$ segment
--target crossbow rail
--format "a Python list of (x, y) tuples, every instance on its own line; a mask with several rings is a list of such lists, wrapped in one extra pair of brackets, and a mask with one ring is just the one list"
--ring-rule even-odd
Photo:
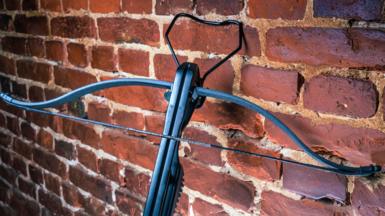
[[(202, 87), (206, 77), (224, 62), (242, 48), (243, 34), (242, 23), (234, 20), (229, 20), (221, 22), (205, 21), (191, 15), (182, 13), (175, 16), (168, 29), (165, 36), (178, 68), (173, 83), (169, 82), (151, 79), (137, 78), (126, 78), (103, 81), (87, 85), (50, 100), (39, 102), (28, 102), (19, 100), (3, 92), (0, 92), (0, 99), (13, 106), (29, 111), (61, 117), (88, 124), (100, 125), (106, 127), (139, 133), (151, 136), (162, 137), (158, 153), (144, 210), (144, 215), (172, 215), (181, 189), (181, 183), (183, 176), (183, 169), (179, 162), (178, 151), (179, 143), (182, 142), (234, 152), (251, 156), (267, 158), (268, 159), (335, 173), (343, 175), (365, 176), (384, 171), (381, 166), (373, 165), (354, 167), (336, 163), (319, 155), (309, 147), (289, 128), (271, 113), (259, 106), (243, 98), (219, 91)], [(199, 141), (182, 136), (183, 130), (188, 123), (195, 109), (200, 108), (207, 97), (213, 98), (233, 103), (258, 113), (273, 123), (285, 133), (298, 147), (315, 160), (324, 166), (309, 164), (287, 159), (273, 157), (273, 156), (250, 152), (224, 146)], [(168, 90), (167, 98), (168, 104), (163, 132), (158, 133), (87, 119), (47, 110), (45, 109), (58, 106), (75, 100), (87, 94), (109, 88), (124, 86), (143, 86), (164, 89)], [(239, 29), (239, 44), (230, 54), (216, 64), (200, 77), (198, 65), (187, 62), (180, 64), (176, 56), (168, 37), (172, 27), (180, 16), (190, 18), (200, 23), (217, 26), (238, 25)]]

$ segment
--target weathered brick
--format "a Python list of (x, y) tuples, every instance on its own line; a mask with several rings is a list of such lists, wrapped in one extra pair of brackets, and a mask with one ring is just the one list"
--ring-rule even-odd
[[(15, 61), (12, 59), (2, 55), (0, 55), (0, 71), (6, 74), (10, 74), (15, 75), (15, 70), (16, 66), (15, 65)], [(3, 83), (2, 82), (2, 87), (4, 87)]]
[(279, 18), (291, 20), (299, 20), (304, 18), (306, 8), (307, 0), (291, 0), (283, 2), (279, 0), (268, 1), (262, 0), (249, 0), (248, 2), (247, 15), (252, 18), (258, 18), (275, 19)]
[(38, 0), (23, 0), (22, 4), (22, 8), (24, 11), (37, 10), (38, 10)]
[(298, 28), (282, 27), (269, 30), (266, 35), (266, 54), (269, 59), (275, 61), (299, 63), (303, 63), (311, 65), (327, 65), (339, 67), (356, 67), (385, 68), (385, 59), (382, 58), (382, 55), (385, 51), (385, 33), (377, 30), (361, 29), (347, 29), (325, 28)]
[[(154, 21), (147, 19), (134, 19), (123, 17), (108, 18), (102, 17), (104, 18), (98, 18), (97, 22), (99, 30), (99, 36), (101, 40), (110, 42), (121, 43), (125, 42), (130, 43), (137, 43), (144, 44), (152, 46), (158, 46), (160, 36), (158, 24)], [(127, 28), (128, 25), (131, 28)]]
[(77, 146), (77, 149), (78, 161), (86, 167), (96, 172), (98, 171), (98, 160), (96, 154), (89, 150), (81, 147)]
[(36, 140), (36, 132), (34, 128), (28, 123), (26, 122), (22, 122), (20, 125), (21, 132), (23, 136), (29, 140), (34, 141)]
[[(154, 57), (154, 68), (156, 77), (161, 80), (168, 81), (172, 82), (174, 79), (176, 73), (177, 67), (171, 55), (163, 54), (156, 54)], [(185, 56), (181, 56), (177, 55), (178, 59), (181, 63), (187, 61), (187, 57)]]
[(79, 167), (75, 167), (71, 166), (69, 170), (69, 176), (72, 183), (94, 195), (96, 197), (108, 203), (112, 203), (112, 190), (111, 185), (104, 180), (98, 177), (89, 175), (85, 170)]
[(150, 0), (143, 0), (139, 2), (140, 1), (132, 0), (122, 0), (122, 11), (125, 11), (129, 13), (148, 14), (150, 14), (152, 11), (152, 1)]
[(17, 32), (35, 35), (48, 35), (48, 20), (46, 16), (32, 16), (28, 17), (25, 15), (16, 15), (15, 18), (14, 23), (15, 31)]
[(44, 99), (44, 92), (43, 88), (36, 86), (31, 86), (28, 91), (29, 97), (30, 100), (33, 101), (43, 101)]
[[(186, 186), (203, 194), (214, 198), (221, 202), (225, 203), (233, 207), (241, 209), (246, 211), (254, 205), (253, 201), (255, 194), (255, 189), (253, 185), (249, 182), (242, 181), (233, 177), (228, 175), (215, 172), (208, 168), (198, 164), (191, 162), (186, 159), (181, 160), (183, 166), (184, 172), (184, 183)], [(204, 176), (204, 180), (203, 182), (201, 176)]]
[(49, 192), (42, 189), (39, 189), (38, 194), (39, 192), (39, 202), (47, 208), (49, 212), (48, 214), (56, 215), (60, 215), (67, 216), (72, 215), (72, 211), (62, 205), (62, 203), (60, 197), (59, 197), (54, 194)]
[(37, 184), (43, 184), (43, 171), (39, 168), (34, 165), (29, 164), (28, 167), (29, 172), (31, 180)]
[[(0, 76), (0, 87), (2, 92), (6, 93), (10, 93), (11, 91), (11, 83), (12, 85), (11, 79), (5, 76), (1, 75)], [(0, 60), (2, 56), (0, 54)]]
[(14, 191), (13, 192), (9, 205), (18, 213), (15, 215), (25, 215), (36, 216), (40, 215), (40, 208), (38, 203), (37, 202), (30, 199), (25, 198), (21, 193)]
[(74, 43), (67, 44), (68, 61), (72, 64), (79, 67), (86, 67), (88, 64), (88, 56), (86, 47), (82, 44)]
[(123, 185), (125, 189), (126, 188), (132, 193), (141, 195), (142, 197), (146, 197), (148, 193), (150, 184), (150, 176), (147, 175), (143, 173), (138, 172), (135, 170), (127, 168), (125, 168), (124, 177), (124, 181)]
[(134, 112), (128, 112), (121, 110), (115, 110), (112, 116), (113, 123), (115, 124), (133, 128), (143, 130), (145, 122), (144, 121), (144, 117), (142, 113)]
[(14, 133), (16, 135), (20, 135), (21, 133), (19, 125), (19, 122), (17, 118), (8, 116), (6, 117), (7, 127), (12, 133)]
[(20, 10), (21, 8), (21, 0), (5, 0), (5, 5), (7, 10)]
[(141, 209), (142, 203), (140, 203), (140, 201), (135, 198), (131, 196), (124, 190), (116, 190), (115, 192), (116, 200), (116, 204), (121, 212), (134, 216), (138, 216), (142, 215), (142, 211)]
[(73, 160), (76, 158), (76, 154), (74, 145), (71, 143), (61, 140), (59, 140), (55, 139), (55, 152), (56, 154), (66, 158), (69, 160)]
[(186, 13), (191, 13), (193, 10), (194, 6), (194, 2), (191, 0), (158, 0), (156, 1), (155, 10), (156, 14), (163, 15), (175, 14), (183, 12)]
[(25, 158), (32, 159), (32, 145), (31, 143), (27, 143), (19, 139), (15, 139), (15, 141), (13, 145), (13, 150), (19, 154), (25, 157)]
[(63, 8), (65, 12), (69, 12), (71, 10), (80, 10), (82, 9), (87, 10), (88, 8), (88, 0), (62, 0), (63, 6)]
[(95, 0), (89, 0), (90, 8), (91, 12), (102, 13), (119, 12), (120, 10), (120, 0), (111, 0), (107, 1)]
[(29, 181), (24, 179), (25, 178), (18, 178), (18, 185), (20, 190), (24, 193), (28, 195), (33, 198), (36, 198), (36, 189), (35, 184)]
[[(270, 181), (274, 181), (279, 180), (280, 176), (281, 164), (280, 162), (270, 160), (266, 158), (244, 155), (233, 152), (228, 152), (228, 161), (231, 166), (238, 170), (242, 173), (255, 177), (255, 178)], [(263, 149), (250, 142), (240, 139), (229, 139), (229, 146), (233, 148), (242, 150), (244, 151), (272, 156), (278, 158), (282, 157), (278, 152), (269, 150)]]
[[(103, 90), (96, 94), (100, 95), (98, 96), (103, 96), (107, 98), (116, 102), (121, 103), (126, 105), (140, 107), (147, 110), (152, 110), (161, 112), (165, 112), (167, 106), (167, 102), (164, 98), (163, 95), (165, 91), (164, 90), (152, 88), (135, 86), (135, 87), (131, 86), (129, 87), (120, 87)], [(107, 80), (112, 79), (107, 77), (101, 77), (101, 80)]]
[[(366, 165), (374, 163), (381, 164), (385, 164), (384, 157), (381, 156), (385, 150), (384, 139), (385, 141), (385, 134), (378, 130), (367, 128), (355, 128), (337, 123), (323, 124), (315, 124), (309, 119), (296, 115), (288, 115), (276, 113), (274, 114), (293, 131), (306, 144), (314, 150), (318, 150), (322, 151), (331, 152), (336, 155), (346, 159), (353, 164), (362, 165)], [(275, 142), (290, 148), (299, 149), (280, 129), (267, 120), (265, 123), (265, 127), (268, 137)]]
[[(197, 145), (192, 145), (191, 143), (190, 148), (186, 148), (184, 149), (185, 155), (195, 160), (211, 165), (215, 165), (220, 166), (224, 165), (224, 162), (221, 157), (221, 151), (217, 149), (204, 147)], [(205, 131), (194, 128), (190, 127), (192, 128), (186, 128), (184, 131), (183, 136), (193, 139), (197, 138), (199, 141), (213, 144), (220, 145), (217, 140), (216, 136), (211, 135)]]
[(146, 140), (126, 135), (119, 131), (105, 130), (103, 133), (101, 142), (103, 150), (108, 153), (113, 155), (121, 159), (126, 160), (151, 170), (153, 169), (157, 152), (157, 148), (146, 141)]
[(82, 196), (76, 187), (67, 181), (63, 181), (62, 183), (63, 195), (65, 201), (72, 206), (77, 207), (81, 207), (81, 202)]
[(18, 60), (17, 63), (17, 72), (19, 76), (28, 79), (34, 80), (39, 82), (48, 83), (51, 79), (52, 74), (50, 65), (43, 63), (38, 63), (31, 60)]
[(315, 0), (313, 5), (314, 11), (314, 17), (334, 17), (347, 19), (364, 20), (382, 20), (382, 8), (384, 4), (384, 0), (357, 0), (353, 1), (347, 0), (338, 1), (326, 0)]
[(44, 46), (45, 48), (44, 41), (44, 40), (40, 38), (27, 38), (26, 43), (26, 55), (33, 56), (37, 57), (42, 58), (45, 56), (45, 51)]
[(59, 0), (40, 0), (40, 7), (43, 9), (50, 11), (61, 12), (61, 1)]
[(84, 210), (87, 214), (88, 215), (115, 215), (108, 212), (108, 209), (106, 209), (106, 204), (98, 199), (93, 197), (94, 196), (90, 196), (88, 197), (83, 197), (81, 200), (81, 204)]
[(296, 104), (298, 100), (298, 96), (300, 85), (300, 74), (296, 71), (282, 70), (251, 65), (250, 64), (242, 67), (241, 78), (241, 85), (240, 87), (243, 94), (257, 98), (278, 102), (284, 102), (292, 104)]
[[(218, 68), (212, 73), (209, 75), (205, 81), (205, 87), (230, 93), (232, 93), (233, 85), (235, 76), (233, 67), (232, 66), (230, 61), (227, 61)], [(219, 59), (195, 59), (194, 62), (195, 63), (199, 66), (201, 76), (202, 76), (213, 66), (218, 62), (221, 60)]]
[(41, 129), (38, 134), (37, 137), (37, 144), (38, 144), (50, 151), (54, 150), (53, 149), (53, 137), (50, 133), (43, 129)]
[(71, 38), (77, 38), (88, 37), (92, 38), (96, 37), (96, 29), (95, 22), (91, 17), (85, 16), (79, 17), (71, 16), (68, 16), (64, 17), (56, 17), (51, 20), (51, 31), (52, 35)]
[(208, 14), (213, 13), (224, 15), (238, 15), (243, 8), (244, 6), (244, 1), (224, 0), (226, 1), (220, 0), (215, 0), (207, 1), (203, 0), (199, 0), (197, 1), (196, 2), (196, 9), (198, 14), (200, 15), (204, 15)]
[[(146, 130), (151, 131), (158, 133), (162, 133), (163, 131), (165, 119), (165, 115), (147, 115), (149, 116), (145, 116), (145, 126)], [(149, 136), (145, 138), (152, 142), (156, 143), (160, 143), (160, 139), (161, 140), (159, 137)]]
[(354, 118), (365, 118), (373, 116), (376, 113), (378, 101), (378, 94), (375, 86), (371, 81), (354, 79), (352, 78), (347, 78), (332, 76), (321, 75), (312, 78), (305, 84), (304, 99), (304, 107), (319, 112), (328, 113), (353, 117)]
[(278, 193), (270, 191), (265, 191), (262, 193), (261, 210), (261, 215), (265, 216), (266, 215), (275, 215), (279, 216), (288, 215), (296, 215), (300, 216), (311, 215), (349, 215), (349, 211), (341, 207), (335, 207), (329, 204), (324, 204), (320, 202), (316, 202), (311, 200), (294, 200), (284, 196)]
[(192, 208), (194, 215), (209, 215), (224, 216), (228, 216), (229, 214), (225, 212), (225, 211), (221, 205), (215, 205), (207, 202), (199, 198), (196, 198), (192, 206)]
[[(26, 85), (24, 84), (20, 84), (16, 82), (12, 82), (12, 94), (16, 95), (23, 98), (27, 98), (27, 92)], [(21, 115), (16, 115), (19, 116)]]
[(2, 43), (2, 48), (5, 52), (6, 51), (16, 54), (24, 55), (26, 52), (26, 39), (24, 38), (9, 36), (5, 36), (7, 37), (3, 37), (1, 41)]
[(192, 119), (194, 121), (204, 122), (215, 126), (221, 129), (225, 129), (226, 130), (231, 129), (240, 130), (248, 136), (256, 138), (257, 137), (261, 137), (263, 134), (262, 124), (259, 115), (247, 109), (231, 103), (221, 102), (223, 103), (217, 103), (206, 101), (203, 106), (199, 109), (193, 114)]
[(99, 148), (100, 137), (96, 132), (92, 126), (87, 124), (83, 124), (75, 121), (67, 120), (63, 120), (63, 134), (68, 137), (73, 139), (77, 139), (81, 141), (83, 143), (95, 148)]
[(121, 168), (122, 170), (122, 165), (114, 161), (107, 159), (99, 159), (98, 161), (98, 165), (100, 173), (107, 178), (119, 183), (120, 181), (121, 183), (120, 170)]
[(12, 158), (12, 162), (11, 166), (16, 170), (25, 176), (28, 176), (27, 172), (26, 161), (25, 163), (24, 159), (17, 157), (14, 155)]
[(97, 102), (93, 101), (88, 104), (88, 110), (87, 114), (88, 118), (94, 120), (109, 123), (111, 123), (111, 117), (110, 112), (111, 114), (111, 110), (106, 104), (99, 102)]
[(371, 216), (382, 215), (385, 213), (385, 209), (384, 205), (385, 201), (383, 194), (385, 193), (385, 186), (381, 184), (375, 186), (371, 186), (366, 184), (362, 181), (360, 179), (356, 179), (354, 183), (354, 189), (351, 195), (352, 205), (355, 209), (358, 215), (364, 215)]
[(59, 196), (60, 196), (60, 184), (61, 186), (60, 180), (59, 178), (52, 175), (47, 172), (44, 173), (45, 188), (52, 192)]
[(5, 31), (10, 31), (14, 28), (13, 27), (12, 17), (6, 14), (0, 14), (0, 30)]
[(73, 89), (81, 87), (85, 85), (93, 83), (97, 81), (95, 76), (93, 75), (80, 70), (70, 69), (58, 66), (55, 66), (54, 69), (55, 84), (59, 85), (64, 87)]
[(91, 64), (93, 68), (95, 68), (108, 71), (115, 71), (118, 69), (116, 68), (117, 62), (117, 58), (114, 52), (114, 48), (110, 46), (94, 46), (93, 48), (92, 46), (92, 51)]
[(66, 167), (65, 163), (59, 160), (55, 155), (50, 153), (46, 153), (45, 151), (35, 148), (33, 151), (33, 160), (41, 166), (49, 171), (54, 173), (62, 177), (62, 178), (66, 178), (67, 174)]
[(136, 50), (126, 49), (122, 49), (122, 48), (118, 50), (118, 54), (119, 64), (120, 70), (130, 73), (143, 76), (149, 76), (149, 53), (147, 52)]
[(63, 42), (59, 41), (47, 41), (45, 42), (46, 52), (46, 58), (55, 61), (62, 62), (64, 61), (65, 53)]
[(316, 199), (317, 200), (326, 198), (329, 199), (333, 199), (343, 203), (345, 202), (347, 191), (347, 179), (345, 176), (339, 175), (332, 173), (309, 168), (301, 166), (297, 166), (293, 164), (283, 163), (283, 187), (296, 193), (312, 199)]

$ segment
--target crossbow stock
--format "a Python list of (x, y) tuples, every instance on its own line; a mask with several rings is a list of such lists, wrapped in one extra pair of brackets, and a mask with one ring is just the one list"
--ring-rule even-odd
[[(357, 167), (353, 167), (333, 162), (314, 152), (298, 138), (295, 133), (271, 113), (257, 105), (239, 97), (219, 91), (208, 89), (203, 87), (204, 82), (208, 75), (241, 49), (244, 38), (243, 27), (241, 22), (234, 20), (228, 20), (220, 22), (202, 20), (189, 14), (181, 13), (175, 16), (166, 32), (165, 37), (175, 62), (178, 66), (173, 83), (153, 79), (135, 78), (125, 78), (103, 81), (91, 84), (74, 90), (57, 98), (41, 102), (26, 102), (18, 100), (5, 93), (0, 92), (0, 98), (10, 105), (29, 111), (57, 116), (89, 124), (94, 124), (117, 129), (135, 132), (162, 138), (161, 141), (144, 210), (144, 216), (157, 215), (172, 215), (181, 190), (181, 183), (183, 176), (183, 169), (179, 162), (178, 147), (181, 141), (200, 146), (230, 151), (251, 156), (262, 157), (268, 159), (335, 173), (343, 175), (364, 176), (371, 175), (383, 171), (380, 165), (372, 165)], [(282, 158), (277, 158), (267, 155), (249, 152), (219, 145), (197, 141), (190, 138), (182, 137), (182, 132), (188, 123), (194, 111), (202, 106), (207, 97), (213, 98), (233, 103), (258, 113), (274, 123), (278, 127), (299, 147), (312, 158), (325, 166), (319, 166)], [(168, 106), (162, 134), (92, 120), (46, 110), (45, 108), (55, 107), (70, 102), (90, 93), (100, 90), (120, 86), (143, 86), (167, 89), (165, 96), (168, 101)], [(220, 26), (237, 25), (239, 29), (239, 46), (211, 68), (201, 77), (197, 65), (190, 62), (180, 63), (175, 53), (168, 36), (176, 21), (179, 17), (187, 17), (197, 22), (214, 26)]]

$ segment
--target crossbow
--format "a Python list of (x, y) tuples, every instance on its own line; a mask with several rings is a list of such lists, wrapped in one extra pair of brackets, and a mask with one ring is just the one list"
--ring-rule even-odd
[[(220, 22), (203, 20), (187, 13), (180, 13), (174, 17), (165, 34), (165, 38), (177, 67), (175, 77), (173, 82), (141, 78), (125, 78), (103, 81), (84, 86), (53, 99), (40, 102), (28, 102), (19, 100), (1, 91), (0, 98), (8, 104), (25, 110), (64, 118), (88, 124), (100, 125), (106, 127), (144, 134), (161, 138), (157, 157), (144, 210), (144, 216), (160, 215), (165, 216), (172, 215), (181, 192), (183, 172), (182, 166), (179, 161), (178, 152), (179, 143), (183, 141), (194, 145), (234, 152), (245, 155), (265, 158), (276, 161), (298, 165), (343, 175), (366, 176), (385, 171), (380, 165), (373, 165), (354, 167), (336, 163), (316, 153), (299, 139), (295, 133), (271, 113), (257, 105), (242, 98), (220, 91), (210, 89), (203, 87), (204, 81), (212, 72), (241, 49), (244, 41), (243, 23), (235, 20), (227, 20)], [(254, 153), (210, 143), (198, 141), (182, 136), (183, 131), (195, 110), (201, 107), (204, 103), (206, 98), (212, 98), (233, 103), (258, 113), (271, 121), (287, 135), (298, 147), (323, 166), (310, 164), (283, 158), (277, 158), (269, 155)], [(163, 134), (93, 120), (50, 111), (45, 108), (55, 107), (75, 100), (87, 94), (101, 90), (121, 86), (142, 86), (166, 89), (165, 97), (168, 102)], [(180, 63), (176, 55), (168, 36), (178, 18), (187, 17), (199, 23), (215, 26), (222, 26), (237, 25), (239, 32), (239, 46), (212, 67), (201, 77), (198, 65), (188, 62)]]

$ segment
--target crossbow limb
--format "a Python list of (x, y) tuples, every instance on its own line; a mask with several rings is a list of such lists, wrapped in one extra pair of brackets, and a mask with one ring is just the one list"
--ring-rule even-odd
[[(380, 165), (371, 165), (360, 167), (353, 167), (335, 163), (314, 152), (297, 137), (295, 133), (271, 113), (256, 104), (239, 97), (219, 91), (203, 88), (204, 79), (216, 68), (222, 64), (223, 60), (215, 65), (201, 78), (197, 64), (187, 62), (180, 64), (168, 38), (168, 34), (178, 17), (187, 17), (202, 23), (212, 25), (226, 25), (235, 24), (239, 26), (240, 32), (240, 45), (224, 59), (226, 60), (236, 53), (242, 47), (243, 33), (241, 23), (233, 20), (220, 22), (205, 21), (187, 14), (177, 14), (166, 33), (166, 38), (178, 67), (175, 78), (173, 83), (151, 79), (129, 78), (116, 79), (90, 84), (53, 99), (41, 102), (25, 102), (14, 98), (3, 92), (0, 93), (0, 99), (13, 106), (30, 111), (56, 116), (90, 124), (94, 124), (117, 129), (132, 131), (152, 136), (162, 137), (161, 141), (144, 210), (144, 215), (172, 215), (181, 189), (181, 183), (183, 176), (183, 170), (178, 157), (178, 147), (180, 142), (184, 141), (192, 144), (224, 150), (252, 156), (260, 157), (326, 171), (344, 175), (365, 176), (374, 174), (383, 171)], [(281, 158), (277, 158), (267, 155), (249, 152), (219, 145), (197, 141), (190, 138), (182, 137), (182, 133), (189, 121), (195, 109), (200, 108), (203, 104), (206, 97), (210, 97), (239, 105), (258, 113), (275, 124), (300, 148), (312, 158), (325, 166), (319, 166)], [(44, 110), (48, 108), (58, 106), (75, 100), (85, 95), (101, 90), (121, 86), (145, 86), (170, 90), (167, 95), (169, 104), (167, 109), (164, 127), (162, 134), (92, 120)]]

